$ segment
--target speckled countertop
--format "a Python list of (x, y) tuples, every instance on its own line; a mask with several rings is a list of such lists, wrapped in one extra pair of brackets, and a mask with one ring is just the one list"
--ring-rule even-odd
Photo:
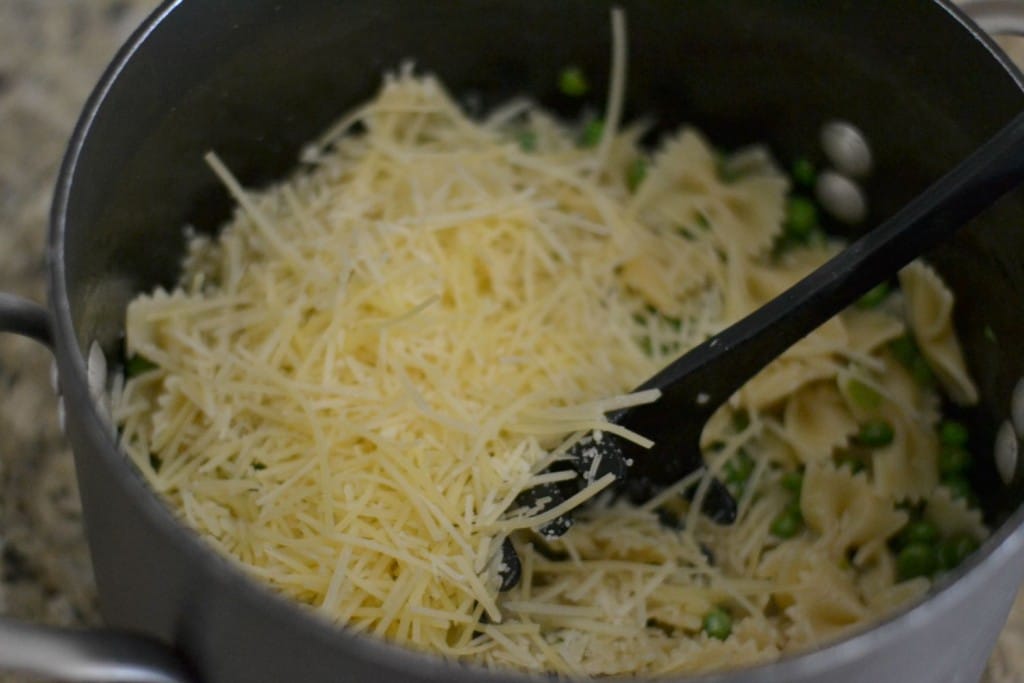
[[(51, 195), (62, 154), (82, 105), (114, 51), (157, 4), (157, 0), (0, 0), (0, 290), (42, 301), (45, 296), (43, 253)], [(63, 625), (88, 625), (98, 623), (95, 590), (84, 541), (71, 452), (58, 427), (55, 396), (50, 387), (50, 355), (39, 345), (7, 335), (0, 335), (0, 614)], [(28, 679), (0, 675), (0, 682), (12, 683)]]
[[(52, 188), (63, 151), (81, 106), (115, 50), (156, 4), (158, 0), (0, 0), (0, 290), (42, 301), (45, 295), (43, 253)], [(49, 384), (50, 360), (47, 351), (29, 341), (0, 335), (0, 614), (61, 625), (91, 625), (99, 622), (95, 592), (83, 535), (71, 454), (57, 424), (55, 398)], [(1024, 683), (1024, 597), (1018, 602), (992, 660), (986, 683)], [(1015, 43), (1007, 48), (1024, 63), (1024, 46)], [(19, 683), (28, 679), (0, 674), (0, 683)]]

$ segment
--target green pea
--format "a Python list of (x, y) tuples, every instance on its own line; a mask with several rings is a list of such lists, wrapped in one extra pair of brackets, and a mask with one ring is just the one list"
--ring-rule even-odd
[(642, 351), (646, 356), (651, 357), (653, 356), (653, 344), (651, 338), (648, 336), (644, 336), (639, 338), (638, 342)]
[(520, 149), (525, 152), (532, 152), (536, 150), (537, 144), (537, 136), (535, 132), (531, 130), (524, 130), (518, 134), (517, 139)]
[(589, 90), (589, 83), (582, 69), (577, 66), (569, 66), (561, 71), (559, 78), (559, 88), (562, 93), (571, 97), (579, 97), (585, 95)]
[(900, 363), (909, 368), (914, 360), (919, 357), (920, 353), (914, 340), (907, 334), (890, 342), (889, 349)]
[(744, 483), (749, 479), (755, 468), (756, 463), (745, 450), (740, 450), (738, 454), (725, 465), (725, 477), (727, 483), (739, 484)]
[(780, 483), (783, 488), (799, 496), (802, 490), (803, 480), (803, 474), (798, 471), (789, 471), (781, 476)]
[(964, 475), (953, 475), (942, 478), (942, 484), (949, 489), (954, 500), (958, 499), (962, 499), (966, 502), (968, 506), (974, 507), (977, 503), (977, 497), (969, 480)]
[(740, 179), (742, 175), (736, 167), (730, 163), (728, 158), (723, 154), (719, 153), (717, 161), (717, 173), (720, 180), (724, 183), (728, 184), (733, 183)]
[(863, 295), (857, 302), (857, 306), (864, 309), (876, 308), (889, 296), (891, 289), (890, 285), (886, 282), (882, 282)]
[(579, 143), (581, 147), (588, 148), (595, 147), (600, 141), (603, 135), (604, 127), (604, 122), (598, 118), (587, 123), (582, 132)]
[(917, 543), (930, 545), (935, 543), (938, 539), (939, 534), (936, 526), (930, 522), (923, 520), (909, 522), (899, 536), (905, 545), (909, 545)]
[(866, 446), (874, 448), (878, 448), (886, 446), (892, 443), (894, 438), (894, 431), (892, 426), (888, 421), (883, 418), (876, 417), (868, 420), (862, 424), (857, 438), (860, 443)]
[(936, 570), (937, 562), (937, 554), (933, 546), (923, 543), (911, 543), (904, 547), (897, 556), (897, 574), (901, 581), (923, 576), (929, 576)]
[(643, 181), (646, 175), (647, 167), (646, 160), (641, 157), (634, 160), (627, 169), (626, 179), (628, 188), (631, 192), (635, 192)]
[(965, 447), (969, 439), (969, 434), (966, 426), (959, 422), (954, 420), (943, 420), (939, 426), (939, 437), (942, 444), (957, 447)]
[(725, 640), (730, 636), (732, 628), (732, 619), (729, 613), (725, 610), (721, 608), (715, 608), (705, 614), (703, 621), (703, 630), (709, 637), (721, 640)]
[(157, 369), (158, 365), (144, 356), (136, 354), (127, 359), (125, 366), (125, 374), (127, 378), (132, 378), (150, 371)]
[(813, 202), (805, 198), (792, 195), (787, 202), (786, 219), (784, 229), (786, 236), (798, 242), (805, 242), (809, 240), (818, 223), (817, 209)]
[(934, 383), (934, 375), (930, 367), (924, 357), (919, 355), (911, 363), (909, 368), (913, 377), (918, 384), (924, 387), (931, 387)]
[(847, 391), (851, 399), (855, 403), (860, 407), (869, 410), (876, 409), (881, 405), (882, 397), (876, 390), (858, 379), (852, 379), (847, 385)]
[(788, 539), (793, 537), (801, 531), (803, 524), (803, 518), (798, 507), (788, 506), (785, 510), (776, 517), (771, 524), (770, 531), (773, 535), (781, 539)]
[(962, 474), (969, 469), (972, 462), (972, 455), (965, 449), (956, 445), (943, 444), (938, 457), (938, 467), (940, 474), (945, 477), (953, 475), (958, 475)]
[(958, 566), (979, 547), (977, 541), (968, 534), (961, 533), (943, 540), (939, 545), (937, 550), (939, 567), (943, 570), (950, 570)]
[(812, 162), (806, 158), (798, 158), (793, 163), (791, 170), (791, 176), (796, 184), (806, 188), (813, 188), (816, 180), (816, 169)]
[(678, 331), (681, 329), (682, 319), (669, 316), (661, 316), (663, 321), (674, 331)]

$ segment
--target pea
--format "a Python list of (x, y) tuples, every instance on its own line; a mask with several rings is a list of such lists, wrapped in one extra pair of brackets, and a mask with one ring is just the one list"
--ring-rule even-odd
[(933, 544), (937, 541), (939, 536), (937, 527), (933, 524), (925, 520), (919, 520), (908, 523), (900, 535), (903, 542), (907, 545), (911, 545), (916, 543), (929, 545)]
[(918, 384), (924, 387), (929, 387), (934, 384), (934, 375), (929, 365), (923, 356), (918, 355), (911, 363), (909, 368), (913, 377)]
[(894, 431), (892, 426), (888, 421), (883, 418), (872, 418), (862, 424), (857, 438), (860, 443), (868, 447), (877, 448), (886, 446), (892, 443), (894, 436)]
[(939, 437), (942, 444), (957, 447), (965, 447), (969, 438), (969, 434), (966, 426), (959, 422), (954, 420), (943, 420), (939, 426)]
[(937, 554), (939, 567), (944, 570), (950, 570), (958, 566), (969, 556), (978, 549), (978, 542), (968, 534), (961, 533), (943, 540), (938, 546)]
[(945, 476), (958, 475), (962, 474), (970, 468), (972, 458), (970, 453), (965, 449), (961, 447), (947, 444), (943, 444), (938, 457), (938, 468), (941, 475)]
[(517, 139), (520, 149), (525, 152), (532, 152), (536, 150), (537, 142), (537, 137), (535, 132), (531, 130), (526, 130), (519, 133)]
[(157, 369), (159, 366), (154, 362), (143, 356), (136, 354), (127, 359), (125, 366), (125, 374), (127, 378), (132, 378), (150, 371)]
[(943, 478), (942, 483), (945, 487), (949, 489), (954, 500), (958, 499), (962, 499), (966, 502), (968, 506), (974, 507), (977, 503), (977, 498), (969, 481), (964, 475), (953, 475)]
[(875, 308), (883, 302), (888, 296), (891, 290), (890, 286), (887, 282), (883, 282), (878, 285), (867, 292), (857, 302), (858, 307), (865, 309)]
[(729, 461), (725, 468), (725, 477), (727, 483), (741, 484), (746, 482), (750, 477), (755, 467), (755, 461), (742, 449), (736, 457)]
[(669, 316), (662, 316), (663, 321), (674, 331), (678, 331), (681, 329), (682, 321), (680, 318), (676, 318)]
[(588, 148), (595, 147), (600, 141), (603, 135), (604, 127), (604, 122), (598, 119), (591, 121), (585, 126), (581, 135), (579, 143), (581, 147)]
[(719, 152), (717, 162), (717, 173), (719, 178), (722, 182), (727, 184), (735, 182), (740, 179), (742, 175), (734, 164), (730, 164), (728, 158)]
[(876, 409), (881, 405), (882, 397), (877, 391), (860, 380), (852, 379), (847, 385), (847, 391), (850, 397), (858, 406), (867, 410)]
[(635, 192), (643, 181), (646, 175), (647, 167), (645, 158), (636, 158), (630, 165), (627, 170), (626, 181), (630, 192)]
[(651, 338), (647, 336), (644, 336), (639, 338), (638, 342), (642, 351), (646, 356), (651, 357), (653, 356), (653, 346)]
[(817, 209), (813, 202), (805, 198), (794, 196), (789, 198), (787, 205), (786, 219), (784, 227), (786, 236), (798, 242), (806, 242), (811, 236), (818, 223)]
[(725, 640), (730, 636), (732, 628), (732, 619), (729, 613), (725, 610), (721, 608), (715, 608), (705, 614), (703, 621), (703, 630), (709, 637), (721, 640)]
[(909, 368), (916, 358), (920, 355), (916, 344), (910, 336), (905, 335), (890, 342), (889, 349), (897, 359), (905, 366)]
[(816, 180), (816, 169), (812, 162), (806, 158), (798, 158), (793, 163), (791, 170), (791, 176), (796, 184), (806, 188), (813, 188)]
[(802, 490), (803, 478), (803, 473), (796, 471), (785, 472), (781, 478), (780, 483), (783, 488), (799, 496)]
[(897, 556), (897, 573), (900, 581), (906, 580), (922, 576), (929, 576), (935, 571), (937, 563), (937, 554), (933, 546), (925, 543), (911, 543), (904, 547)]
[(803, 524), (803, 520), (802, 515), (798, 507), (789, 506), (773, 520), (770, 530), (773, 535), (781, 539), (788, 539), (793, 537), (801, 531)]
[(559, 88), (562, 93), (571, 97), (579, 97), (585, 95), (589, 90), (589, 84), (583, 70), (577, 66), (567, 66), (561, 73), (559, 77)]

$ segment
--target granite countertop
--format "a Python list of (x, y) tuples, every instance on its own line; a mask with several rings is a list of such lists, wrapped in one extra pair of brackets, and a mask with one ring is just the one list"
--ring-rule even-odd
[[(158, 2), (154, 0), (0, 0), (0, 290), (43, 301), (45, 295), (43, 253), (52, 188), (63, 151), (82, 104), (115, 50)], [(82, 528), (71, 454), (58, 426), (55, 396), (49, 385), (50, 357), (42, 347), (5, 334), (0, 337), (0, 609), (0, 614), (58, 625), (88, 626), (99, 623), (97, 604)], [(985, 683), (1024, 683), (1024, 597), (1017, 604), (993, 657)], [(1008, 50), (1024, 64), (1024, 46), (1008, 43)], [(21, 683), (25, 678), (0, 675), (0, 683)]]

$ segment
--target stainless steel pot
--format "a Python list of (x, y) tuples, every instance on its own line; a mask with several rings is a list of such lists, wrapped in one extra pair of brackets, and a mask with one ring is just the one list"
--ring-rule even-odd
[[(485, 105), (527, 91), (552, 104), (553, 73), (571, 60), (603, 74), (608, 53), (607, 4), (598, 0), (382, 0), (228, 1), (175, 0), (165, 3), (122, 49), (90, 100), (72, 139), (57, 187), (49, 245), (50, 309), (0, 294), (0, 331), (16, 331), (51, 345), (57, 359), (102, 609), (115, 633), (74, 633), (0, 620), (0, 667), (83, 680), (237, 683), (296, 681), (528, 681), (526, 677), (454, 664), (334, 629), (248, 579), (176, 521), (118, 449), (87, 387), (85, 351), (95, 339), (113, 359), (120, 353), (125, 304), (136, 292), (172, 282), (183, 246), (182, 225), (211, 232), (228, 214), (227, 198), (201, 164), (203, 152), (214, 147), (249, 186), (286, 174), (301, 146), (352, 104), (372, 94), (382, 71), (412, 57), (459, 93), (471, 93)], [(875, 146), (877, 169), (867, 187), (874, 221), (890, 214), (1024, 107), (1024, 80), (986, 35), (944, 0), (798, 0), (782, 3), (758, 0), (623, 1), (631, 28), (629, 107), (670, 127), (692, 121), (724, 145), (766, 140), (783, 159), (815, 154), (820, 123), (838, 117), (857, 122)], [(1003, 487), (986, 458), (976, 477), (995, 534), (965, 566), (939, 581), (927, 600), (840, 642), (765, 667), (688, 680), (727, 683), (977, 682), (1024, 574), (1024, 484)], [(1024, 369), (1018, 345), (1024, 325), (1024, 197), (1020, 192), (999, 203), (952, 243), (929, 256), (961, 301), (956, 322), (983, 395), (981, 406), (963, 416), (989, 441), (1011, 413), (1011, 397)], [(972, 4), (981, 22), (999, 30), (1024, 28), (1024, 13), (1019, 2), (980, 0)]]

